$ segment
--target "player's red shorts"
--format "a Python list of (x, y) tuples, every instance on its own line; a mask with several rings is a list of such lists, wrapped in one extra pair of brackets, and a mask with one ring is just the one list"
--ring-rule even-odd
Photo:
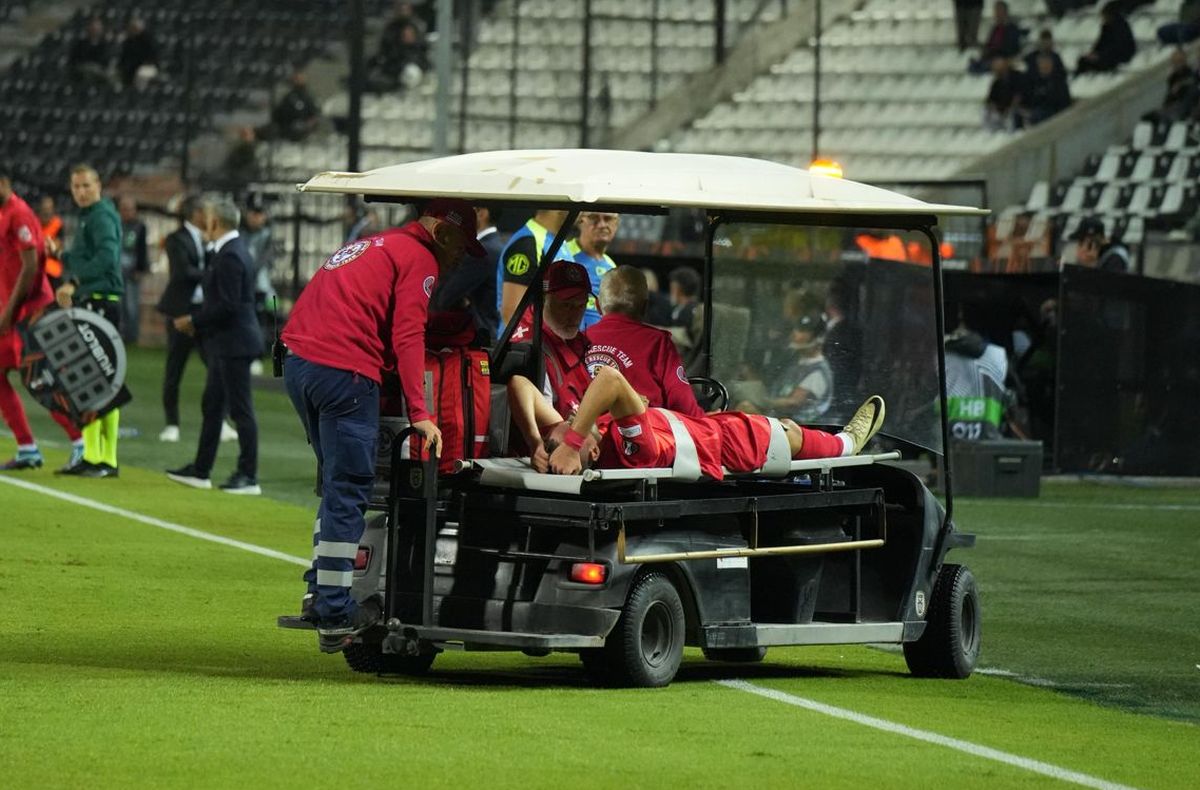
[(22, 347), (19, 334), (15, 330), (11, 330), (7, 333), (0, 336), (0, 371), (5, 371), (17, 368), (21, 357)]
[(738, 473), (751, 472), (762, 467), (765, 463), (770, 442), (771, 429), (769, 420), (763, 416), (731, 411), (707, 415), (705, 419), (716, 424), (719, 430), (721, 454), (721, 463), (728, 471)]

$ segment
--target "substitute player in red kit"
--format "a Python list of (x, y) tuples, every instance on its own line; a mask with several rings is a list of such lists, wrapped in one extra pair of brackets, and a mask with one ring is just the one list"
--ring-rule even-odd
[[(734, 473), (754, 472), (766, 465), (774, 431), (782, 430), (790, 457), (796, 460), (856, 455), (882, 426), (885, 414), (883, 398), (874, 395), (865, 401), (842, 432), (834, 434), (800, 426), (790, 420), (778, 420), (778, 429), (764, 416), (731, 411), (694, 418), (661, 409), (651, 409), (617, 370), (605, 367), (599, 369), (577, 412), (566, 429), (556, 426), (547, 442), (550, 453), (547, 466), (553, 474), (578, 474), (585, 459), (593, 459), (600, 468), (639, 468), (672, 467), (676, 460), (677, 443), (671, 422), (676, 421), (693, 441), (700, 473), (713, 480), (722, 480), (726, 469)], [(607, 414), (612, 422), (600, 437), (592, 434), (598, 421)], [(562, 442), (554, 447), (553, 438), (562, 435)]]
[(440, 456), (442, 435), (424, 405), (424, 334), (429, 301), (439, 274), (458, 263), (464, 251), (481, 258), (484, 250), (476, 239), (475, 210), (462, 200), (438, 199), (427, 204), (418, 219), (395, 231), (354, 241), (331, 255), (308, 283), (294, 307), (282, 336), (289, 353), (284, 365), (285, 384), (322, 469), (322, 497), (314, 531), (314, 563), (304, 576), (307, 587), (300, 618), (317, 627), (322, 652), (338, 652), (380, 617), (375, 605), (359, 607), (351, 595), (353, 564), (365, 525), (364, 517), (375, 472), (376, 445), (379, 428), (380, 387), (385, 371), (398, 374), (411, 424), (424, 436), (424, 450)]
[(585, 359), (590, 375), (604, 365), (618, 370), (639, 395), (645, 397), (649, 407), (664, 407), (691, 417), (700, 417), (704, 414), (689, 383), (682, 361), (669, 333), (642, 322), (648, 301), (648, 288), (645, 275), (636, 267), (623, 265), (608, 272), (601, 278), (598, 300), (602, 318), (586, 331), (590, 345)]
[[(24, 200), (13, 191), (10, 174), (0, 166), (0, 413), (15, 437), (18, 445), (15, 457), (0, 465), (3, 470), (33, 469), (41, 467), (44, 461), (29, 425), (21, 400), (8, 379), (8, 372), (19, 367), (22, 348), (16, 325), (36, 319), (44, 309), (53, 304), (54, 296), (45, 273), (45, 252), (40, 221)], [(82, 454), (82, 439), (80, 433), (65, 416), (53, 412), (54, 417), (65, 429), (73, 442), (72, 463)]]

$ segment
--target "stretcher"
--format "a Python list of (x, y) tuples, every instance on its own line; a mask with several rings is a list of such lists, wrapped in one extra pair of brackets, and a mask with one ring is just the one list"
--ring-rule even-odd
[[(564, 475), (535, 472), (528, 457), (514, 458), (466, 459), (457, 462), (457, 472), (472, 471), (478, 473), (478, 482), (485, 486), (581, 496), (587, 483), (600, 482), (628, 482), (645, 481), (652, 484), (664, 482), (697, 482), (699, 478), (687, 474), (679, 475), (677, 469), (670, 467), (630, 469), (587, 469), (578, 475)], [(896, 460), (901, 457), (899, 451), (855, 456), (791, 461), (784, 472), (767, 473), (763, 470), (745, 473), (732, 473), (726, 470), (726, 478), (735, 480), (768, 479), (784, 479), (802, 473), (827, 475), (834, 469), (866, 466), (877, 463)]]

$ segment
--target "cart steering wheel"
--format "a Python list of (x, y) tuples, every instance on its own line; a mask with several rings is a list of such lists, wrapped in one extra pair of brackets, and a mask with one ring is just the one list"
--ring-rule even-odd
[(720, 381), (715, 378), (703, 376), (693, 376), (688, 378), (688, 383), (694, 386), (699, 386), (703, 399), (710, 401), (707, 410), (726, 411), (729, 406), (729, 394), (727, 389)]

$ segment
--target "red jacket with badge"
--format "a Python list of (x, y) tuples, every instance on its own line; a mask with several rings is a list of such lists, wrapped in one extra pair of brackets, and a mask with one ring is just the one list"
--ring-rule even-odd
[(424, 335), (429, 299), (439, 274), (431, 235), (416, 221), (394, 232), (358, 240), (337, 251), (320, 267), (305, 288), (292, 311), (282, 337), (290, 350), (308, 361), (356, 373), (381, 383), (383, 371), (397, 370), (412, 422), (431, 418), (426, 409), (423, 388), (425, 361)]
[(705, 414), (697, 401), (689, 383), (680, 357), (668, 332), (621, 314), (609, 313), (587, 330), (591, 344), (586, 356), (586, 362), (589, 373), (594, 376), (598, 365), (607, 365), (618, 370), (638, 393), (648, 399), (650, 407), (664, 407), (690, 417), (701, 417)]

